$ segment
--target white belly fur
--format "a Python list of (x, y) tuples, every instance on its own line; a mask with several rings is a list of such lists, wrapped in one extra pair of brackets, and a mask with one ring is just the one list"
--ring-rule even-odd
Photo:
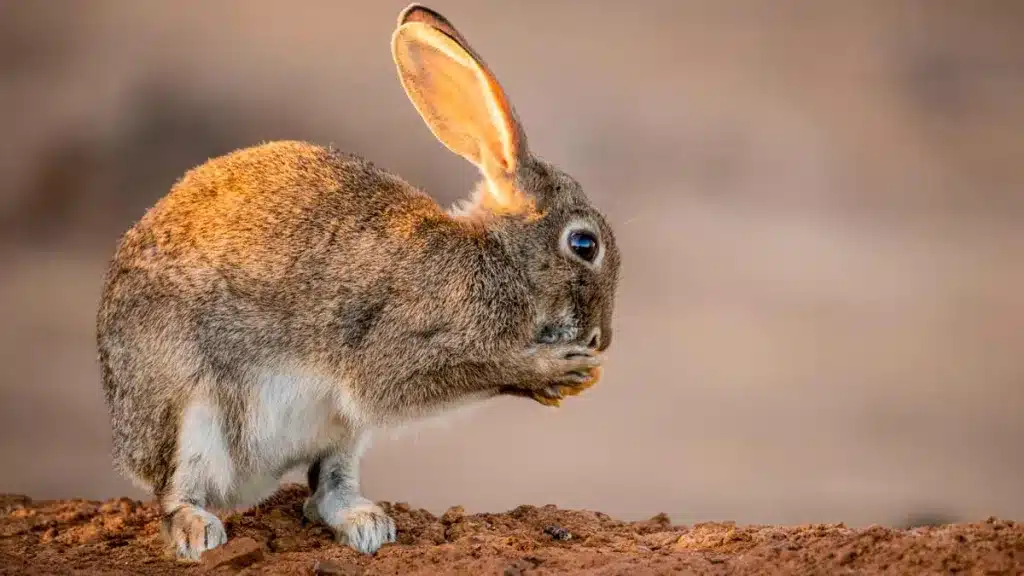
[(223, 420), (218, 406), (206, 397), (197, 397), (185, 410), (179, 437), (178, 462), (174, 485), (181, 497), (197, 494), (205, 495), (209, 505), (220, 507), (247, 507), (258, 503), (277, 491), (281, 478), (288, 470), (343, 442), (355, 432), (366, 428), (367, 422), (344, 385), (326, 379), (279, 372), (260, 377), (248, 400), (243, 435), (247, 459), (231, 454), (223, 432)]

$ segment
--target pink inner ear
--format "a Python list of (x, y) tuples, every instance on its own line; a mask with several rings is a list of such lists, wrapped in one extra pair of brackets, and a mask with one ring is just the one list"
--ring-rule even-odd
[(452, 150), (477, 165), (483, 173), (492, 179), (515, 172), (520, 138), (519, 129), (501, 86), (482, 63), (447, 34), (422, 22), (414, 21), (404, 25), (397, 31), (394, 50), (406, 91), (438, 139)]

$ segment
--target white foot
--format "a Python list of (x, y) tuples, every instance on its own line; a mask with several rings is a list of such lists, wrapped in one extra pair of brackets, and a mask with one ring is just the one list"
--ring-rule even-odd
[(193, 506), (187, 506), (175, 511), (168, 524), (169, 539), (175, 550), (175, 554), (179, 559), (194, 562), (199, 561), (202, 553), (228, 542), (225, 529), (222, 523), (216, 516), (201, 508)]
[(395, 542), (396, 538), (396, 527), (393, 519), (386, 514), (382, 508), (365, 498), (359, 497), (351, 503), (328, 514), (319, 514), (319, 516), (330, 516), (324, 520), (334, 531), (338, 539), (358, 551), (365, 554), (373, 554), (385, 544)]

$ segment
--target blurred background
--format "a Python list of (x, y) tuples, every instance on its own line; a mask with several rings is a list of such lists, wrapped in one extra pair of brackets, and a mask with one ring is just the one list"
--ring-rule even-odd
[[(676, 521), (903, 523), (911, 515), (934, 514), (956, 519), (1024, 518), (1024, 3), (1009, 0), (812, 2), (646, 0), (642, 2), (432, 0), (467, 36), (503, 81), (537, 152), (575, 175), (615, 225), (624, 260), (613, 348), (602, 385), (554, 410), (512, 398), (377, 438), (362, 467), (366, 495), (439, 511), (458, 503), (473, 511), (501, 511), (523, 503), (592, 508), (629, 520), (666, 512)], [(435, 141), (402, 92), (390, 58), (389, 37), (405, 1), (87, 1), (60, 3), (0, 0), (0, 490), (41, 498), (145, 496), (113, 472), (94, 345), (94, 317), (104, 269), (118, 238), (184, 171), (210, 157), (270, 139), (307, 139), (360, 154), (416, 183), (446, 205), (467, 193), (476, 178), (470, 166)]]

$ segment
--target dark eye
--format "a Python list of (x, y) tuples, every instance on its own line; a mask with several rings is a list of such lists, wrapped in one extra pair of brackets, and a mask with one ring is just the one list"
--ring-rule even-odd
[(587, 262), (593, 262), (597, 256), (599, 251), (598, 239), (592, 233), (582, 230), (578, 230), (570, 233), (567, 239), (568, 246), (575, 255)]

